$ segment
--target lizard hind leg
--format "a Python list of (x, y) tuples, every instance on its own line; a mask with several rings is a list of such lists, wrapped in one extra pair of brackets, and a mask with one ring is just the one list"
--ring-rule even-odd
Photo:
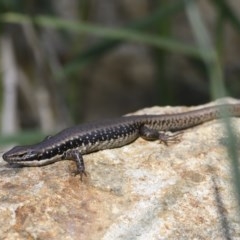
[(175, 133), (160, 131), (157, 130), (146, 126), (147, 125), (143, 125), (140, 129), (140, 137), (148, 141), (152, 141), (159, 140), (160, 143), (164, 143), (165, 145), (169, 145), (169, 143), (178, 143), (180, 140), (183, 133), (182, 131), (177, 132)]

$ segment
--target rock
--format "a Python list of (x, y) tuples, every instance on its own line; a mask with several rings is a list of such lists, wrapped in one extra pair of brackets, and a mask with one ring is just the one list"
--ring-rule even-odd
[[(75, 170), (75, 162), (63, 161), (42, 167), (13, 168), (1, 159), (0, 164), (0, 233), (1, 239), (126, 239), (236, 239), (240, 237), (239, 218), (239, 210), (235, 196), (230, 160), (227, 151), (227, 135), (221, 120), (215, 120), (187, 130), (183, 134), (180, 142), (166, 146), (157, 142), (150, 142), (140, 139), (131, 144), (121, 148), (101, 151), (84, 156), (88, 176), (81, 181), (71, 173)], [(141, 110), (136, 114), (160, 114), (186, 111), (202, 107), (155, 107)], [(240, 136), (240, 119), (232, 118), (235, 133)], [(235, 102), (231, 98), (229, 102)]]

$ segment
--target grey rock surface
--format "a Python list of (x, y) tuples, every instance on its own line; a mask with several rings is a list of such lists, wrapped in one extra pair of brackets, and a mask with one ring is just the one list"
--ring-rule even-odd
[[(215, 120), (190, 129), (184, 132), (179, 143), (166, 146), (157, 142), (150, 142), (140, 139), (131, 144), (121, 148), (101, 151), (84, 156), (88, 176), (80, 182), (79, 177), (72, 174), (75, 169), (75, 162), (63, 161), (42, 167), (13, 168), (1, 159), (0, 164), (0, 239), (126, 239), (240, 239), (239, 210), (235, 196), (230, 160), (227, 151), (227, 136), (222, 120)], [(159, 114), (188, 111), (197, 107), (153, 107), (139, 111), (135, 114)], [(237, 136), (240, 136), (240, 119), (232, 118), (231, 121)], [(231, 98), (229, 102), (235, 102)]]

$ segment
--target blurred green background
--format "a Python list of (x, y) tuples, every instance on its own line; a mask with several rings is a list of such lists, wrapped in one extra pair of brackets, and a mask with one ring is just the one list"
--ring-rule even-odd
[(0, 27), (1, 101), (1, 143), (8, 143), (14, 141), (25, 143), (40, 139), (44, 135), (78, 123), (99, 119), (119, 116), (141, 108), (156, 105), (197, 105), (225, 95), (240, 98), (240, 66), (239, 62), (240, 52), (240, 22), (238, 17), (240, 13), (240, 2), (233, 0), (229, 1), (221, 0), (171, 0), (167, 1), (153, 0), (53, 0), (32, 1), (28, 0), (0, 0)]

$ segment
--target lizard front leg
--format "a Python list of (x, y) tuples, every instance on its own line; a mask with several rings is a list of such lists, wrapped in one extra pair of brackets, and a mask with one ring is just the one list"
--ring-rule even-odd
[(74, 160), (76, 162), (77, 166), (77, 170), (76, 174), (80, 174), (80, 177), (82, 181), (82, 176), (84, 175), (86, 176), (84, 161), (82, 156), (80, 152), (76, 149), (72, 149), (64, 153), (64, 154), (62, 158), (64, 160)]

